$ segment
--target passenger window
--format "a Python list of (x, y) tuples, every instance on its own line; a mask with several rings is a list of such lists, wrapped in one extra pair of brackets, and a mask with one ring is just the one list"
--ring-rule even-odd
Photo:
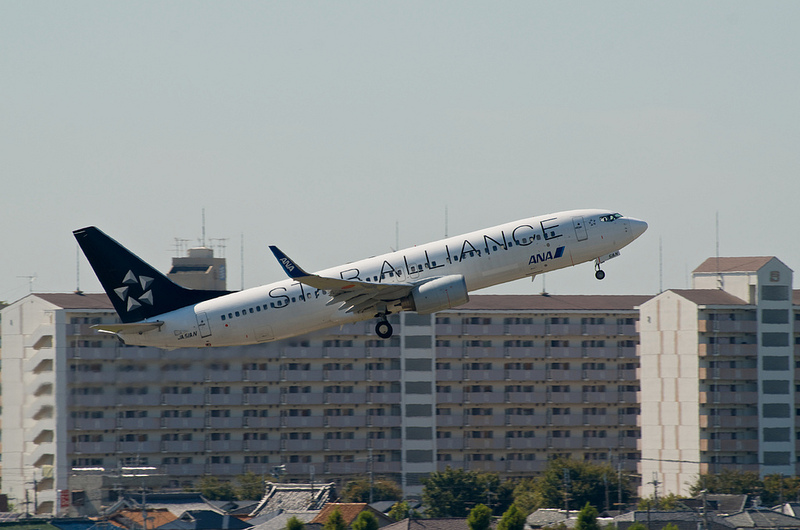
[(236, 317), (239, 317), (240, 315), (239, 311), (236, 311), (235, 314)]
[(226, 320), (226, 316), (224, 315), (225, 314), (221, 315), (221, 320), (224, 321)]
[(268, 305), (266, 304), (264, 304), (263, 307), (264, 310), (266, 311), (268, 307)]
[(251, 307), (249, 310), (249, 311), (251, 314), (254, 313), (254, 309)]
[(231, 313), (229, 313), (228, 316), (229, 319), (232, 319), (233, 318), (233, 314)]
[(260, 312), (261, 311), (261, 307), (260, 306), (256, 306), (256, 308), (255, 308), (257, 312)]

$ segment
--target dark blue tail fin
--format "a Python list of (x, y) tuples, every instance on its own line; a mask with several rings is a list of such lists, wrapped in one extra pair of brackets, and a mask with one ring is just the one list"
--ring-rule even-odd
[(177, 285), (117, 242), (95, 227), (87, 227), (73, 232), (80, 246), (116, 310), (123, 323), (136, 322), (229, 293), (228, 291), (193, 290)]

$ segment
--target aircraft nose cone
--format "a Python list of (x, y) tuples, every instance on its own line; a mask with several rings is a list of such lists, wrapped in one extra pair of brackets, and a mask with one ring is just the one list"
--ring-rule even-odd
[(640, 236), (647, 230), (648, 226), (647, 222), (637, 219), (629, 218), (629, 222), (631, 229), (634, 240)]

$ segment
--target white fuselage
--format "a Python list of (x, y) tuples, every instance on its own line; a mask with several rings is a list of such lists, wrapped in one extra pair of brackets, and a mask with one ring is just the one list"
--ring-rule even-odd
[[(409, 283), (449, 275), (464, 276), (468, 292), (597, 259), (603, 259), (631, 242), (646, 229), (646, 223), (604, 210), (574, 210), (525, 219), (354, 262), (317, 272), (319, 276), (380, 283)], [(169, 348), (244, 345), (286, 338), (336, 325), (374, 318), (372, 313), (348, 313), (340, 309), (338, 304), (327, 305), (332, 298), (325, 292), (289, 279), (226, 295), (154, 317), (150, 320), (164, 322), (159, 329), (141, 333), (119, 334), (127, 344)]]

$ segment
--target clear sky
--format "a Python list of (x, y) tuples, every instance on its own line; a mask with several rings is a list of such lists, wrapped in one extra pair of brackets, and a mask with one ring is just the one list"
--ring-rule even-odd
[[(0, 1), (0, 179), (0, 300), (14, 301), (28, 293), (28, 275), (35, 275), (34, 292), (66, 292), (77, 288), (77, 246), (70, 231), (93, 224), (163, 271), (168, 269), (177, 237), (199, 241), (204, 208), (207, 238), (226, 238), (230, 288), (250, 287), (285, 277), (266, 246), (275, 243), (307, 269), (314, 270), (408, 246), (452, 235), (560, 209), (604, 207), (649, 221), (649, 231), (605, 266), (606, 280), (595, 281), (591, 264), (547, 275), (546, 289), (555, 294), (654, 294), (660, 288), (687, 288), (690, 271), (716, 252), (715, 219), (719, 217), (719, 249), (722, 256), (773, 255), (800, 271), (797, 204), (800, 174), (800, 3), (720, 1), (540, 2), (402, 1), (198, 2), (4, 1)], [(543, 286), (539, 277), (488, 291), (502, 293), (539, 293)], [(101, 290), (86, 261), (81, 258), (80, 287), (89, 293)]]

